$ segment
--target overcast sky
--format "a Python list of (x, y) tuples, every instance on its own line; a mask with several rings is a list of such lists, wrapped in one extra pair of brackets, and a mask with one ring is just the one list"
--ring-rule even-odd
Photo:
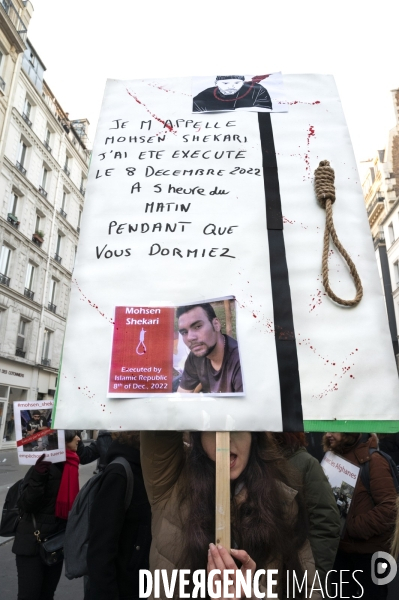
[(386, 146), (389, 129), (395, 125), (395, 119), (390, 90), (399, 87), (397, 24), (399, 20), (399, 2), (395, 0), (372, 2), (365, 0), (336, 0), (332, 2), (287, 0), (272, 4), (266, 0), (246, 1), (204, 0), (195, 3), (179, 0), (117, 0), (100, 2), (93, 0), (32, 0), (34, 11), (28, 33), (29, 38), (47, 68), (44, 78), (71, 119), (87, 117), (90, 122), (89, 138), (93, 141), (106, 78), (130, 79), (213, 74), (217, 72), (267, 73), (280, 70), (284, 73), (329, 73), (335, 76), (358, 161), (373, 156), (377, 150)]

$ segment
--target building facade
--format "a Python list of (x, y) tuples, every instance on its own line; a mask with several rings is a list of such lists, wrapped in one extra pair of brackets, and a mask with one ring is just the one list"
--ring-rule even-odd
[(399, 366), (398, 328), (399, 320), (399, 89), (392, 92), (396, 118), (396, 126), (389, 132), (388, 143), (384, 150), (379, 150), (374, 158), (361, 163), (362, 176), (362, 185), (370, 227), (373, 238), (380, 278), (385, 298), (388, 320), (394, 352)]
[(13, 94), (9, 101), (8, 119), (0, 161), (0, 418), (0, 447), (15, 446), (13, 402), (45, 399), (54, 396), (61, 356), (73, 269), (84, 202), (85, 186), (90, 155), (86, 147), (88, 123), (85, 119), (71, 122), (43, 78), (45, 67), (31, 43), (26, 39), (15, 81)]

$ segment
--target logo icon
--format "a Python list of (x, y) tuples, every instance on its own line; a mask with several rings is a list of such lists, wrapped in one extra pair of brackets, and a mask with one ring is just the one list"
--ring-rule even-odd
[(374, 584), (379, 585), (385, 585), (393, 581), (397, 573), (397, 566), (396, 562), (393, 557), (389, 554), (382, 551), (378, 551), (373, 554), (371, 560), (371, 577)]

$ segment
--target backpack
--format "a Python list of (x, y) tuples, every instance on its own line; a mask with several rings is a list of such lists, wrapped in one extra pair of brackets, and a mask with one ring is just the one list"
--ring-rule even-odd
[(0, 527), (0, 536), (5, 537), (14, 537), (17, 527), (22, 516), (17, 504), (22, 493), (27, 484), (27, 475), (25, 477), (19, 480), (9, 488), (3, 506)]
[(114, 464), (122, 464), (126, 470), (127, 480), (127, 485), (124, 502), (124, 510), (126, 511), (132, 501), (134, 479), (131, 467), (127, 460), (122, 457), (118, 457), (106, 466), (105, 470), (100, 472), (93, 477), (82, 487), (75, 500), (68, 517), (65, 535), (64, 553), (65, 561), (65, 574), (68, 579), (74, 579), (88, 574), (87, 567), (87, 552), (90, 534), (89, 528), (91, 511), (94, 500), (100, 487), (105, 472)]
[[(396, 464), (390, 456), (384, 452), (378, 449), (369, 448), (369, 453), (370, 457), (373, 453), (377, 452), (385, 458), (389, 464), (393, 480), (394, 485), (397, 493), (399, 496), (399, 475), (398, 468)], [(360, 469), (360, 477), (363, 484), (367, 491), (371, 496), (370, 481), (370, 461), (368, 461), (362, 465)]]

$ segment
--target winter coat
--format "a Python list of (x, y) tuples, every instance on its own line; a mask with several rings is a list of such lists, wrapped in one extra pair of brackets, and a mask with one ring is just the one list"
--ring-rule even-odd
[(12, 552), (18, 555), (29, 556), (37, 555), (39, 551), (38, 543), (34, 534), (35, 529), (33, 525), (32, 514), (34, 514), (37, 526), (40, 532), (40, 536), (42, 540), (48, 535), (58, 532), (66, 527), (66, 521), (55, 516), (55, 511), (56, 501), (65, 462), (51, 464), (49, 471), (43, 474), (39, 473), (32, 466), (27, 475), (27, 485), (22, 494), (18, 502), (18, 506), (22, 514), (22, 518), (18, 525), (15, 536), (14, 542), (12, 548)]
[(360, 440), (343, 455), (345, 459), (358, 466), (370, 461), (370, 494), (363, 484), (359, 473), (354, 495), (346, 521), (346, 528), (339, 547), (343, 552), (364, 554), (379, 551), (390, 552), (390, 539), (393, 533), (396, 517), (396, 501), (397, 495), (389, 465), (386, 459), (378, 453), (369, 454), (369, 448), (377, 448), (377, 437), (373, 435), (365, 442)]
[[(166, 569), (170, 582), (173, 569), (177, 569), (181, 558), (181, 553), (184, 543), (183, 524), (188, 517), (186, 509), (182, 506), (179, 510), (179, 493), (180, 485), (179, 478), (185, 461), (182, 434), (177, 432), (160, 431), (156, 432), (147, 431), (141, 433), (141, 460), (145, 483), (152, 510), (152, 530), (153, 540), (150, 553), (150, 568), (152, 572), (156, 569)], [(307, 571), (308, 591), (308, 598), (315, 572), (315, 566), (310, 546), (307, 541), (300, 553), (300, 558), (303, 568)], [(284, 485), (286, 492), (286, 500), (289, 513), (295, 518), (297, 508), (295, 500), (296, 492)], [(273, 562), (266, 565), (257, 565), (257, 568), (276, 569), (282, 574), (282, 564)], [(268, 598), (266, 587), (266, 578), (262, 575), (259, 587), (261, 591), (266, 593), (265, 598)], [(321, 597), (317, 591), (311, 596), (313, 600), (317, 600)], [(281, 580), (278, 586), (278, 598), (281, 598)], [(162, 584), (160, 598), (165, 599)], [(178, 586), (176, 586), (174, 598), (178, 597)], [(276, 591), (275, 586), (272, 591)]]
[(106, 464), (106, 456), (109, 448), (112, 442), (112, 438), (110, 432), (106, 430), (100, 430), (96, 441), (90, 443), (87, 447), (80, 439), (78, 444), (77, 453), (80, 460), (80, 464), (84, 465), (99, 459), (98, 467), (101, 472), (104, 469)]
[(301, 473), (303, 482), (305, 499), (309, 520), (309, 539), (318, 573), (323, 582), (327, 573), (333, 566), (340, 539), (340, 516), (331, 487), (318, 461), (302, 447), (292, 454), (286, 456), (290, 464)]
[(100, 488), (93, 502), (90, 520), (90, 534), (87, 557), (88, 570), (90, 581), (90, 600), (132, 600), (139, 597), (139, 569), (148, 569), (148, 558), (151, 541), (151, 512), (146, 493), (140, 463), (140, 452), (131, 446), (114, 441), (109, 448), (106, 460), (107, 464), (117, 457), (123, 457), (129, 462), (134, 478), (133, 496), (129, 507), (125, 513), (124, 504), (127, 482), (126, 472), (123, 465), (117, 464), (103, 471)]

